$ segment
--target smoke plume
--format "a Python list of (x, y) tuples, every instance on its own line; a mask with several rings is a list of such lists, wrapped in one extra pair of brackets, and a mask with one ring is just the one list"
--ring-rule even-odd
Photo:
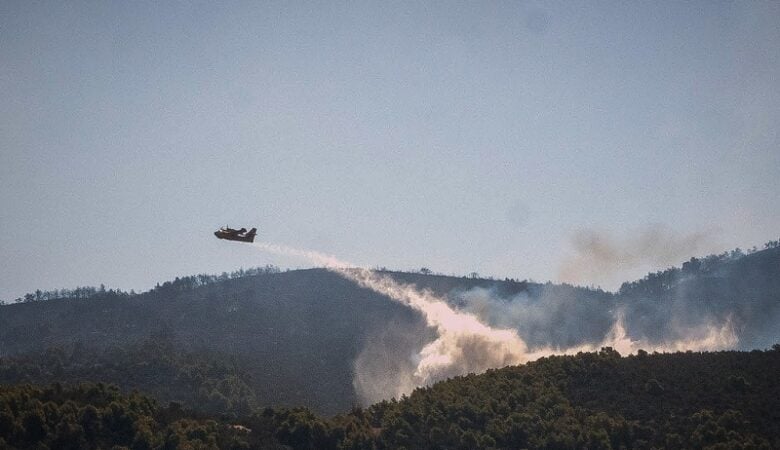
[(634, 275), (640, 276), (646, 272), (670, 265), (698, 253), (708, 244), (709, 234), (700, 232), (686, 235), (681, 235), (662, 225), (651, 225), (629, 238), (620, 239), (605, 231), (586, 229), (576, 232), (573, 236), (571, 242), (575, 254), (564, 260), (559, 269), (559, 280), (569, 283), (599, 285), (609, 289), (616, 288), (615, 284)]
[(581, 352), (594, 352), (603, 347), (611, 347), (622, 355), (636, 354), (640, 350), (664, 353), (690, 350), (701, 351), (710, 351), (727, 349), (736, 346), (738, 339), (730, 317), (721, 325), (712, 323), (690, 330), (688, 336), (682, 339), (658, 342), (653, 342), (641, 339), (633, 339), (627, 334), (624, 315), (620, 312), (616, 316), (616, 321), (602, 341), (596, 344), (587, 343), (563, 349), (550, 347), (537, 350), (530, 355), (530, 359), (535, 359), (553, 354), (564, 354), (571, 355)]
[(490, 325), (468, 309), (456, 309), (445, 300), (426, 290), (418, 290), (415, 286), (401, 283), (386, 275), (359, 267), (325, 254), (267, 243), (255, 243), (256, 248), (274, 253), (305, 258), (328, 269), (361, 286), (379, 293), (420, 313), (433, 333), (433, 339), (421, 346), (412, 339), (407, 340), (412, 345), (410, 358), (402, 358), (403, 351), (383, 346), (385, 342), (382, 336), (368, 343), (355, 363), (354, 385), (359, 396), (367, 403), (408, 394), (415, 388), (454, 376), (482, 372), (488, 369), (519, 364), (546, 356), (597, 350), (605, 346), (613, 347), (623, 354), (635, 353), (640, 348), (650, 351), (707, 350), (730, 348), (736, 344), (736, 336), (729, 321), (723, 326), (705, 326), (683, 339), (672, 342), (653, 343), (631, 339), (626, 331), (622, 314), (616, 316), (612, 328), (597, 341), (562, 347), (546, 345), (530, 348), (510, 322), (502, 326)]
[(494, 328), (484, 324), (473, 315), (453, 309), (447, 302), (427, 291), (419, 291), (412, 286), (397, 282), (388, 276), (362, 268), (356, 268), (351, 264), (317, 252), (307, 251), (272, 244), (258, 243), (257, 247), (266, 251), (293, 256), (304, 257), (331, 270), (363, 287), (384, 295), (421, 313), (427, 325), (435, 331), (436, 337), (419, 351), (412, 373), (399, 373), (394, 375), (397, 381), (392, 387), (393, 392), (381, 393), (385, 398), (408, 393), (414, 388), (453, 376), (526, 362), (527, 346), (514, 330)]

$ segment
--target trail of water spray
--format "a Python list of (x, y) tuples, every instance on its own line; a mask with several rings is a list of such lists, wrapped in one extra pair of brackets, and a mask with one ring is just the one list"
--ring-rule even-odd
[(314, 263), (330, 269), (344, 269), (350, 267), (354, 267), (354, 265), (330, 255), (310, 250), (304, 250), (287, 246), (276, 244), (261, 242), (254, 242), (253, 246), (267, 252), (285, 256), (291, 256), (306, 259)]
[(400, 283), (386, 275), (362, 268), (326, 254), (269, 243), (254, 243), (255, 247), (267, 252), (288, 256), (300, 257), (322, 266), (364, 287), (386, 296), (421, 313), (427, 325), (436, 331), (437, 337), (421, 349), (416, 367), (410, 377), (396, 375), (399, 383), (389, 392), (384, 392), (385, 398), (410, 392), (413, 388), (426, 385), (445, 378), (473, 372), (478, 373), (488, 369), (517, 364), (556, 354), (575, 354), (582, 351), (596, 351), (605, 346), (612, 347), (623, 355), (634, 353), (640, 349), (662, 352), (685, 350), (714, 350), (734, 347), (738, 341), (730, 320), (721, 326), (711, 326), (694, 336), (673, 342), (656, 344), (630, 339), (625, 329), (623, 317), (619, 314), (614, 325), (601, 343), (585, 344), (568, 348), (546, 348), (530, 350), (515, 330), (495, 328), (483, 323), (474, 315), (454, 309), (441, 298), (428, 291), (421, 291), (411, 285)]
[(526, 362), (527, 346), (514, 330), (493, 328), (481, 322), (473, 315), (455, 310), (442, 299), (427, 291), (419, 291), (415, 287), (397, 282), (388, 276), (362, 268), (322, 253), (266, 243), (256, 243), (255, 246), (263, 250), (282, 255), (304, 257), (364, 287), (384, 295), (421, 313), (429, 327), (434, 328), (438, 337), (421, 350), (414, 376), (417, 386), (448, 377), (473, 372), (480, 372), (491, 368)]

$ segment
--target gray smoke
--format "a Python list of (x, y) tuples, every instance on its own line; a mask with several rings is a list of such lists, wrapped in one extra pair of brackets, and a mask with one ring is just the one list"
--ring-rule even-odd
[(597, 350), (603, 346), (612, 346), (622, 353), (632, 353), (639, 349), (662, 351), (733, 348), (737, 342), (738, 321), (734, 317), (734, 311), (709, 311), (683, 298), (660, 302), (625, 302), (614, 296), (609, 296), (582, 289), (551, 285), (543, 285), (510, 297), (505, 297), (493, 289), (477, 288), (451, 295), (462, 311), (470, 312), (489, 325), (515, 329), (528, 344), (531, 352), (554, 353), (566, 353)]
[(562, 347), (576, 346), (586, 342), (600, 342), (614, 324), (617, 307), (615, 301), (598, 298), (587, 298), (582, 294), (587, 291), (550, 285), (531, 286), (530, 290), (508, 297), (502, 296), (496, 289), (476, 288), (466, 291), (455, 291), (449, 295), (461, 310), (474, 314), (483, 321), (494, 326), (516, 329), (530, 347), (538, 348), (548, 346)]
[(559, 277), (561, 281), (574, 284), (600, 285), (608, 289), (616, 289), (622, 280), (638, 277), (647, 272), (666, 267), (697, 254), (711, 245), (710, 233), (699, 232), (690, 234), (680, 234), (662, 225), (652, 225), (633, 234), (629, 237), (621, 238), (602, 230), (584, 229), (577, 232), (572, 236), (571, 243), (574, 252), (561, 263), (559, 270)]

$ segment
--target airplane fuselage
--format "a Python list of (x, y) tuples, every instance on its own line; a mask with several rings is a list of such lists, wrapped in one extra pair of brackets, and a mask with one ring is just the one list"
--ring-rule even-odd
[(222, 239), (249, 243), (253, 242), (256, 234), (256, 228), (254, 228), (247, 233), (235, 230), (229, 229), (221, 229), (213, 233), (218, 239)]

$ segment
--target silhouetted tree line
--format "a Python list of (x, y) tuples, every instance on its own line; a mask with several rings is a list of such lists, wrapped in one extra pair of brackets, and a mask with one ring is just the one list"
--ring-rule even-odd
[(116, 289), (107, 289), (103, 284), (99, 287), (77, 287), (73, 289), (57, 289), (49, 291), (45, 291), (37, 290), (32, 293), (28, 293), (21, 297), (15, 298), (14, 303), (26, 303), (38, 301), (42, 301), (60, 299), (84, 299), (94, 297), (99, 295), (109, 297), (115, 296), (118, 297), (126, 297), (135, 294)]
[[(189, 291), (199, 287), (239, 278), (262, 275), (281, 273), (280, 267), (272, 265), (245, 269), (241, 268), (235, 271), (223, 273), (219, 275), (201, 274), (176, 278), (172, 281), (167, 281), (162, 284), (158, 283), (150, 292), (178, 292)], [(57, 289), (49, 291), (36, 290), (36, 291), (14, 299), (14, 303), (26, 303), (40, 301), (63, 299), (84, 299), (98, 296), (105, 297), (127, 297), (139, 295), (132, 290), (128, 292), (118, 289), (107, 289), (102, 283), (99, 287), (77, 287), (73, 289)]]
[(116, 446), (137, 449), (207, 448), (380, 449), (494, 449), (511, 448), (544, 449), (652, 449), (763, 449), (780, 448), (780, 386), (775, 378), (780, 371), (780, 344), (767, 351), (702, 353), (650, 354), (645, 353), (623, 358), (609, 347), (595, 353), (545, 358), (529, 364), (459, 377), (416, 390), (412, 394), (324, 419), (305, 408), (262, 408), (240, 415), (208, 415), (175, 402), (166, 407), (138, 393), (122, 394), (117, 388), (100, 383), (67, 386), (57, 383), (44, 388), (27, 385), (0, 386), (0, 448), (109, 448)]
[[(679, 268), (675, 267), (646, 275), (643, 279), (622, 284), (619, 290), (619, 294), (633, 294), (640, 293), (651, 294), (672, 287), (686, 276), (709, 272), (719, 265), (736, 260), (759, 251), (758, 247), (754, 246), (746, 251), (739, 248), (719, 254), (713, 254), (700, 258), (693, 257)], [(175, 292), (185, 292), (199, 287), (234, 279), (260, 275), (281, 273), (281, 269), (273, 265), (245, 269), (241, 268), (231, 272), (223, 272), (219, 275), (209, 274), (201, 274), (176, 278), (172, 281), (157, 284), (150, 292), (166, 293)], [(59, 299), (83, 299), (98, 296), (109, 296), (124, 297), (138, 295), (133, 291), (128, 292), (117, 289), (107, 289), (102, 283), (99, 287), (77, 287), (73, 289), (57, 289), (49, 291), (38, 290), (13, 300), (14, 304)], [(383, 267), (375, 269), (382, 272), (403, 273), (418, 273), (424, 275), (435, 275), (431, 269), (424, 267), (412, 272), (394, 271)], [(780, 248), (780, 239), (769, 241), (763, 245), (763, 249), (773, 249)], [(481, 279), (479, 273), (472, 272), (462, 278)], [(505, 278), (504, 282), (515, 282), (526, 283), (532, 280), (519, 281), (513, 278)], [(592, 287), (587, 289), (601, 292), (600, 288)], [(494, 280), (489, 276), (481, 278), (488, 280)]]
[(230, 280), (243, 278), (247, 277), (280, 273), (281, 271), (279, 267), (272, 265), (265, 265), (267, 266), (247, 269), (240, 268), (236, 271), (230, 272), (223, 272), (219, 275), (202, 274), (191, 276), (177, 277), (172, 281), (167, 281), (161, 284), (157, 283), (155, 287), (149, 292), (158, 293), (183, 292), (190, 291), (202, 286), (206, 286)]

